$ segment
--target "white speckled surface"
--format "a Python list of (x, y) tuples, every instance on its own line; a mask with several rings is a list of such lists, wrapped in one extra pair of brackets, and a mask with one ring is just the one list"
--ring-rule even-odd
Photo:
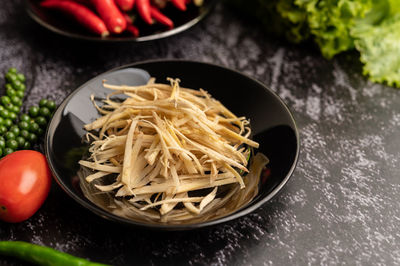
[[(0, 13), (0, 73), (13, 66), (27, 73), (30, 91), (25, 108), (45, 96), (60, 102), (79, 85), (98, 74), (114, 67), (141, 60), (159, 58), (182, 58), (215, 63), (237, 69), (265, 83), (278, 93), (293, 111), (299, 127), (302, 147), (298, 166), (291, 180), (277, 197), (254, 213), (224, 225), (191, 232), (161, 233), (121, 227), (103, 220), (85, 211), (68, 197), (54, 184), (49, 197), (42, 209), (28, 221), (13, 225), (0, 223), (0, 240), (23, 240), (46, 245), (72, 254), (116, 265), (181, 265), (395, 265), (400, 264), (400, 95), (400, 90), (369, 83), (361, 74), (361, 68), (355, 53), (349, 53), (330, 61), (323, 59), (311, 44), (295, 46), (264, 34), (259, 26), (220, 4), (206, 20), (192, 30), (171, 38), (150, 43), (134, 44), (107, 44), (82, 42), (66, 39), (49, 32), (34, 23), (24, 12), (21, 1), (4, 1)], [(0, 265), (20, 265), (16, 260), (0, 258)]]

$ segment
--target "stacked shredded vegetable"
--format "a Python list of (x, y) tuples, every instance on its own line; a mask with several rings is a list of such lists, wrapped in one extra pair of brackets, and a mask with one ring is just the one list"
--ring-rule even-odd
[[(237, 117), (218, 101), (214, 99), (205, 91), (179, 87), (179, 79), (168, 79), (170, 84), (155, 83), (152, 78), (146, 86), (120, 86), (103, 83), (104, 87), (114, 90), (104, 101), (101, 107), (96, 104), (92, 95), (92, 100), (99, 112), (103, 115), (92, 123), (85, 125), (90, 141), (90, 157), (79, 162), (84, 169), (93, 169), (84, 173), (85, 181), (81, 185), (86, 196), (96, 202), (96, 195), (101, 195), (100, 191), (112, 196), (112, 203), (107, 203), (117, 214), (146, 220), (176, 223), (216, 218), (234, 211), (248, 203), (257, 193), (260, 171), (269, 160), (260, 154), (254, 157), (251, 171), (247, 168), (251, 147), (257, 148), (259, 144), (249, 139), (251, 131), (246, 117)], [(125, 100), (114, 100), (116, 95), (124, 95)], [(87, 184), (93, 184), (92, 189)]]

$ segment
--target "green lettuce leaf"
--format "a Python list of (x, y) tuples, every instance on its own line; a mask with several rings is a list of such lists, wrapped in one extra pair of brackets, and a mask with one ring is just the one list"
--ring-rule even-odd
[(240, 6), (240, 10), (248, 13), (256, 17), (267, 27), (269, 31), (283, 35), (292, 42), (301, 42), (311, 38), (317, 43), (323, 56), (329, 59), (342, 52), (356, 48), (360, 53), (360, 59), (364, 64), (364, 73), (374, 82), (378, 82), (400, 87), (400, 0), (227, 0), (231, 3)]
[(354, 48), (354, 40), (350, 33), (350, 29), (355, 25), (356, 20), (365, 16), (367, 12), (371, 10), (372, 4), (372, 0), (295, 0), (296, 4), (307, 10), (307, 21), (312, 35), (319, 46), (322, 53), (326, 58), (331, 58), (338, 53), (349, 50)]
[(306, 10), (301, 7), (297, 5), (291, 0), (282, 0), (277, 2), (276, 6), (276, 10), (285, 21), (285, 35), (287, 39), (293, 42), (298, 43), (308, 39), (310, 35), (310, 33), (307, 22), (307, 14)]
[(400, 1), (391, 1), (385, 6), (381, 6), (380, 10), (381, 14), (380, 18), (376, 18), (379, 8), (374, 9), (364, 20), (360, 20), (351, 30), (351, 34), (354, 38), (355, 47), (360, 53), (360, 59), (364, 64), (363, 71), (365, 75), (369, 75), (370, 81), (381, 83), (386, 83), (391, 86), (395, 86), (400, 87), (400, 12), (399, 14)]

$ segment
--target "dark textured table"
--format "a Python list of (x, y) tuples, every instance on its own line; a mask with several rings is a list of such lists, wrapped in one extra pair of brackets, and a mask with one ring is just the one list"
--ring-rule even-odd
[[(311, 265), (319, 264), (376, 265), (400, 265), (400, 91), (389, 87), (370, 83), (361, 74), (361, 66), (355, 53), (344, 54), (331, 61), (324, 60), (312, 45), (295, 46), (268, 35), (254, 22), (221, 4), (201, 23), (191, 30), (171, 38), (149, 43), (108, 44), (84, 42), (68, 39), (49, 32), (32, 21), (23, 10), (23, 1), (15, 1), (3, 1), (0, 11), (0, 74), (12, 66), (27, 74), (29, 91), (25, 107), (36, 104), (41, 97), (48, 97), (59, 103), (83, 82), (111, 68), (136, 61), (159, 58), (182, 58), (214, 63), (239, 70), (265, 83), (278, 93), (293, 111), (299, 127), (302, 147), (298, 166), (290, 181), (280, 194), (257, 211), (243, 218), (215, 227), (186, 232), (158, 232), (124, 227), (102, 219), (82, 208), (65, 194), (57, 185), (53, 184), (49, 197), (41, 209), (30, 220), (17, 224), (0, 223), (0, 240), (22, 240), (49, 246), (71, 254), (114, 265), (163, 265), (167, 264), (234, 265)], [(20, 265), (17, 260), (0, 258), (0, 265)]]

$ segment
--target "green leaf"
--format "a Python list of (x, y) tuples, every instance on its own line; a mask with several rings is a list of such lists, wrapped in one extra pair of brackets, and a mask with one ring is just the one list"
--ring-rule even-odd
[(322, 53), (326, 58), (330, 58), (339, 53), (354, 48), (354, 40), (350, 34), (350, 30), (354, 25), (356, 20), (364, 16), (371, 8), (372, 4), (372, 0), (299, 0), (294, 1), (307, 10), (307, 18), (311, 33), (319, 46)]
[(286, 25), (284, 32), (287, 39), (293, 42), (298, 43), (303, 41), (309, 38), (310, 33), (307, 22), (307, 14), (306, 10), (298, 6), (291, 0), (280, 0), (276, 5), (276, 9), (279, 14), (283, 20), (282, 22)]
[(364, 64), (364, 74), (369, 75), (370, 81), (382, 83), (386, 82), (388, 85), (400, 87), (400, 13), (397, 13), (383, 19), (380, 23), (376, 24), (361, 23), (361, 22), (352, 29), (352, 34), (355, 39), (355, 45), (360, 54), (360, 59)]
[(323, 56), (329, 59), (339, 53), (356, 48), (360, 53), (360, 59), (364, 64), (364, 73), (374, 82), (378, 82), (400, 87), (400, 0), (227, 0), (239, 6), (257, 18), (273, 32), (282, 34), (292, 41), (297, 43), (312, 38), (318, 45)]

